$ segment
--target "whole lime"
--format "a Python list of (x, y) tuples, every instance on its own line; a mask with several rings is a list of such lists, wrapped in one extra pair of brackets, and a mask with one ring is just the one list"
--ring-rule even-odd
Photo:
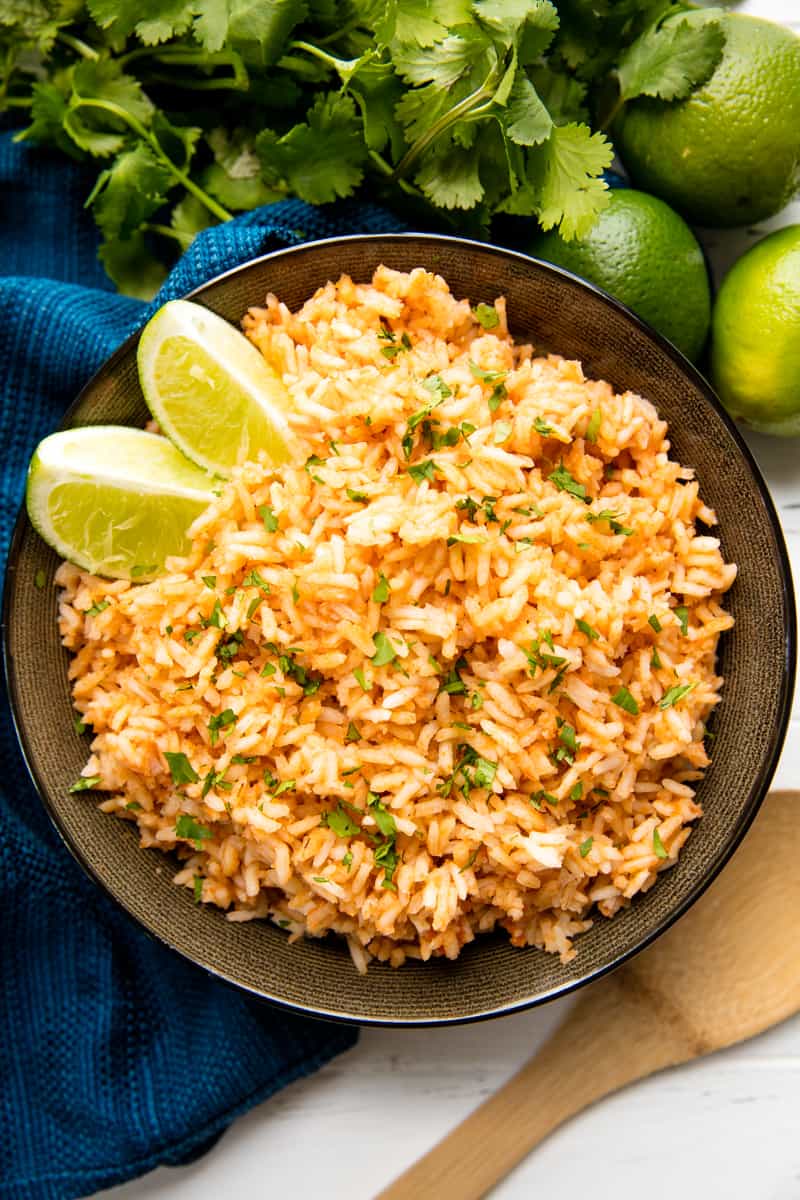
[(791, 225), (768, 235), (739, 259), (724, 279), (715, 304), (712, 323), (712, 375), (720, 397), (731, 414), (763, 432), (787, 436), (800, 434), (800, 225)]
[(614, 143), (634, 184), (660, 196), (690, 220), (706, 226), (733, 226), (758, 221), (780, 211), (800, 186), (800, 38), (783, 26), (745, 15), (727, 14), (721, 18), (727, 39), (721, 60), (708, 82), (683, 101), (669, 103), (643, 98), (628, 103), (613, 126)]
[(705, 345), (710, 319), (710, 287), (702, 250), (687, 224), (666, 204), (657, 198), (635, 190), (613, 190), (610, 201), (584, 238), (567, 242), (554, 232), (537, 237), (529, 248), (532, 254), (566, 268), (608, 291), (677, 345), (689, 359), (694, 360)]

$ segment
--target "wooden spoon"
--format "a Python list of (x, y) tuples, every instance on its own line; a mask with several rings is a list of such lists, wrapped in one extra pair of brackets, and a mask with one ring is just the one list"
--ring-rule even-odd
[(546, 1044), (515, 1076), (378, 1196), (375, 1200), (479, 1200), (556, 1127), (601, 1097), (664, 1068), (683, 1063), (754, 1036), (800, 1010), (800, 950), (796, 936), (800, 921), (800, 874), (797, 849), (800, 820), (800, 792), (770, 794), (736, 857), (690, 912), (643, 954), (585, 991)]

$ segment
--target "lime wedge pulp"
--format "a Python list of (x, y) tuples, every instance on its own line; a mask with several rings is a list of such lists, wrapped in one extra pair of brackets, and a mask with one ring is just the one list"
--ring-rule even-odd
[(226, 478), (238, 464), (263, 452), (274, 466), (289, 461), (291, 436), (285, 417), (291, 401), (284, 385), (253, 344), (232, 325), (203, 306), (184, 300), (169, 301), (152, 317), (141, 334), (138, 350), (139, 377), (146, 403), (163, 431), (185, 455), (204, 469)]
[(186, 459), (166, 438), (142, 430), (113, 426), (89, 426), (58, 432), (44, 439), (38, 446), (29, 468), (26, 503), (30, 520), (43, 539), (62, 556), (94, 574), (144, 581), (162, 573), (167, 556), (187, 554), (191, 545), (186, 530), (214, 498), (214, 480)]

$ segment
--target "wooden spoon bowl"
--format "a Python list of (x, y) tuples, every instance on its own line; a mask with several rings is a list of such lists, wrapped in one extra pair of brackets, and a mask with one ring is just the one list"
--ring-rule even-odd
[(644, 953), (584, 992), (548, 1042), (504, 1087), (466, 1118), (453, 1132), (379, 1195), (378, 1200), (479, 1200), (552, 1130), (596, 1100), (636, 1080), (750, 1038), (800, 1010), (800, 873), (797, 862), (797, 835), (800, 801), (798, 791), (770, 794), (736, 857), (691, 912)]

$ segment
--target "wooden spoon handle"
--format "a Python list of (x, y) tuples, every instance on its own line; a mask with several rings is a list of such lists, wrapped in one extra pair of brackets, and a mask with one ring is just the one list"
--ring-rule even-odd
[(579, 1001), (539, 1053), (439, 1143), (378, 1195), (377, 1200), (479, 1200), (552, 1130), (596, 1100), (663, 1067), (696, 1056), (702, 1049), (693, 1044), (692, 1031), (676, 1028), (672, 1013), (662, 1013), (657, 999), (644, 991), (632, 970), (624, 968), (596, 986)]

